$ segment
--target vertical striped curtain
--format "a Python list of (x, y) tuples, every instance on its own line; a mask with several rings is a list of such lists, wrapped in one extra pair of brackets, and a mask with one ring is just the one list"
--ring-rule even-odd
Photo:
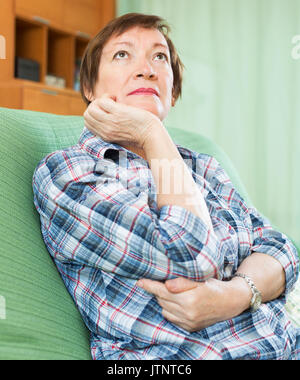
[(118, 15), (130, 12), (140, 12), (162, 16), (168, 21), (172, 29), (172, 38), (185, 65), (183, 95), (166, 120), (165, 125), (169, 128), (175, 127), (203, 134), (217, 142), (231, 158), (238, 171), (256, 207), (284, 232), (300, 243), (300, 44), (297, 51), (297, 40), (300, 41), (300, 0), (118, 0)]

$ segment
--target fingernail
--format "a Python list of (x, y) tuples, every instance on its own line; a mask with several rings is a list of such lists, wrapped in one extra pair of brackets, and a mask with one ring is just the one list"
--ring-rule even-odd
[(142, 287), (143, 287), (143, 281), (142, 280), (138, 280), (136, 284), (137, 286)]

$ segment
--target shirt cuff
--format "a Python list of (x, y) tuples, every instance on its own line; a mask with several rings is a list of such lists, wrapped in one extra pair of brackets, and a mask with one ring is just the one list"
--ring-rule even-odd
[(284, 268), (286, 280), (286, 286), (283, 295), (288, 295), (294, 288), (298, 278), (299, 272), (299, 260), (296, 248), (294, 246), (289, 240), (288, 238), (282, 235), (285, 239), (285, 244), (279, 243), (278, 242), (278, 246), (274, 245), (273, 246), (261, 244), (256, 245), (252, 247), (251, 251), (261, 253), (267, 254), (271, 256), (281, 263), (282, 267)]

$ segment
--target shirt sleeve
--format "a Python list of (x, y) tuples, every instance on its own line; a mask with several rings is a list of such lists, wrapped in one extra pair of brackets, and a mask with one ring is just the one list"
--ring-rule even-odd
[(147, 193), (135, 194), (124, 187), (120, 181), (104, 173), (101, 167), (101, 161), (97, 163), (92, 159), (84, 161), (61, 153), (52, 155), (41, 162), (35, 172), (33, 179), (34, 203), (40, 215), (43, 238), (51, 255), (56, 259), (65, 263), (72, 262), (91, 266), (105, 271), (134, 279), (147, 278), (162, 280), (182, 276), (199, 282), (211, 277), (220, 278), (224, 257), (224, 250), (220, 241), (206, 226), (199, 217), (179, 206), (163, 206), (156, 215), (149, 207)]
[(269, 220), (263, 216), (259, 214), (255, 208), (249, 208), (247, 222), (251, 225), (253, 233), (253, 239), (252, 252), (256, 252), (268, 254), (280, 262), (285, 272), (286, 284), (285, 291), (285, 295), (289, 294), (294, 289), (299, 273), (299, 259), (297, 250), (288, 237), (284, 234), (279, 232), (273, 228)]
[[(273, 228), (269, 220), (258, 212), (256, 208), (247, 206), (244, 200), (236, 190), (226, 172), (213, 157), (210, 166), (214, 169), (207, 173), (207, 178), (215, 190), (223, 199), (229, 208), (234, 211), (243, 222), (251, 237), (251, 242), (250, 253), (255, 252), (263, 253), (271, 256), (280, 262), (285, 271), (286, 281), (285, 295), (292, 291), (299, 276), (299, 258), (297, 250), (289, 238), (284, 234)], [(245, 257), (239, 257), (239, 264)]]

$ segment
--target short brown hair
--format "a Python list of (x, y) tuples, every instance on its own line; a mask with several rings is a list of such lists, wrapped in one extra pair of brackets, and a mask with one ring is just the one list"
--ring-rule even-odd
[(129, 13), (114, 19), (107, 24), (89, 43), (86, 49), (82, 60), (80, 72), (80, 89), (82, 97), (86, 104), (90, 104), (90, 102), (85, 95), (85, 91), (92, 94), (98, 78), (98, 73), (102, 52), (104, 46), (111, 36), (116, 35), (118, 36), (133, 27), (138, 26), (149, 29), (156, 29), (160, 31), (165, 38), (169, 48), (174, 79), (173, 86), (173, 96), (175, 101), (181, 96), (182, 88), (182, 79), (183, 65), (171, 40), (168, 36), (170, 29), (169, 25), (161, 18), (159, 16), (136, 13)]

